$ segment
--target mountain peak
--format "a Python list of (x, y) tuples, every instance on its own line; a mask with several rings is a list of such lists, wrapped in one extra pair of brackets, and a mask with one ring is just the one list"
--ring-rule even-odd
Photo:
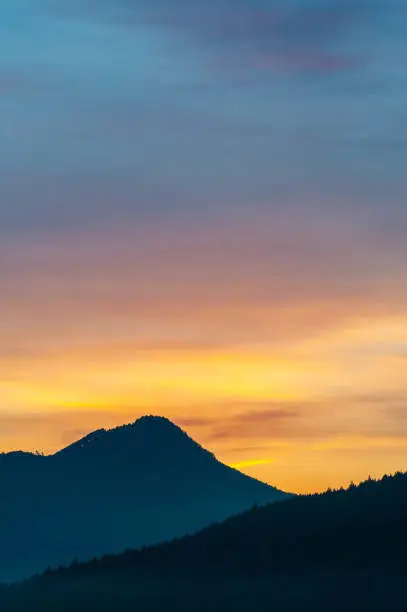
[(148, 423), (151, 424), (166, 424), (170, 426), (177, 427), (169, 418), (159, 415), (151, 414), (147, 414), (142, 416), (137, 419), (132, 423), (133, 425), (138, 424)]
[(140, 417), (135, 421), (128, 426), (133, 427), (139, 426), (145, 427), (163, 427), (180, 429), (176, 424), (166, 417), (158, 415), (148, 414), (150, 415), (145, 415)]
[(135, 420), (135, 421), (125, 425), (122, 425), (107, 431), (110, 432), (132, 432), (137, 431), (137, 433), (142, 433), (146, 435), (155, 435), (160, 432), (165, 433), (172, 436), (176, 431), (184, 433), (182, 429), (169, 419), (165, 417), (157, 415), (144, 415)]
[(143, 464), (154, 465), (169, 461), (193, 460), (194, 457), (201, 456), (214, 459), (214, 455), (202, 447), (189, 437), (187, 433), (166, 417), (151, 415), (145, 415), (131, 423), (108, 430), (102, 429), (92, 432), (59, 452), (57, 456), (75, 455), (82, 458), (89, 457), (97, 457), (112, 460), (120, 457), (137, 461)]

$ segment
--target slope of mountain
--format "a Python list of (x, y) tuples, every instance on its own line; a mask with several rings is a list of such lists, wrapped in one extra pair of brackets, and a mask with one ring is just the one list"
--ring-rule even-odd
[(0, 483), (2, 498), (0, 509), (0, 582), (19, 579), (46, 568), (71, 563), (74, 558), (82, 560), (162, 541), (189, 533), (253, 506), (283, 499), (285, 494), (224, 465), (169, 420), (159, 417), (143, 417), (131, 425), (109, 430), (96, 431), (52, 456), (32, 455), (28, 453), (13, 453), (0, 456)]
[(357, 487), (319, 495), (293, 498), (280, 503), (254, 509), (197, 533), (166, 544), (82, 564), (35, 578), (20, 586), (4, 590), (0, 602), (8, 612), (50, 612), (57, 609), (61, 612), (104, 611), (114, 609), (118, 612), (140, 610), (144, 612), (179, 611), (265, 612), (272, 610), (279, 612), (293, 612), (299, 610), (393, 612), (406, 610), (405, 581), (407, 569), (407, 474), (398, 474), (378, 482), (370, 480)]

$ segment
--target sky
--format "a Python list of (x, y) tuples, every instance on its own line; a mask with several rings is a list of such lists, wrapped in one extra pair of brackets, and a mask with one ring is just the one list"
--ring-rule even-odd
[(226, 463), (287, 490), (307, 493), (407, 468), (407, 241), (407, 179), (405, 173), (407, 141), (406, 0), (36, 0), (0, 0), (0, 449), (53, 452), (91, 430), (133, 421), (145, 413), (169, 417)]

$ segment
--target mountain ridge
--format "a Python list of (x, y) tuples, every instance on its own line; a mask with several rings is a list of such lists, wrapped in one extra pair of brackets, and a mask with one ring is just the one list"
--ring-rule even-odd
[(192, 532), (253, 506), (281, 500), (289, 494), (247, 476), (217, 460), (214, 454), (206, 450), (175, 424), (162, 417), (146, 416), (132, 423), (109, 430), (98, 429), (51, 455), (15, 453), (1, 456), (0, 482), (4, 500), (0, 510), (0, 579), (11, 580), (22, 578), (47, 566), (68, 565), (75, 557), (81, 560), (163, 541)]
[(93, 442), (97, 442), (104, 438), (106, 438), (110, 435), (115, 435), (135, 431), (143, 427), (145, 434), (147, 430), (146, 425), (150, 430), (150, 434), (156, 434), (151, 427), (164, 426), (168, 432), (182, 434), (183, 438), (193, 444), (194, 447), (216, 458), (215, 454), (209, 451), (196, 441), (179, 426), (166, 417), (149, 414), (138, 418), (132, 422), (111, 428), (102, 428), (92, 431), (53, 453), (46, 454), (41, 452), (37, 452), (20, 450), (16, 450), (5, 452), (0, 452), (0, 457), (6, 459), (38, 457), (52, 458), (83, 447)]

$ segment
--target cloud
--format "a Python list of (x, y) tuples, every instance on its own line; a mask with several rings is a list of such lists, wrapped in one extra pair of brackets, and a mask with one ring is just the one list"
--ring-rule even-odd
[(229, 417), (217, 419), (215, 423), (213, 423), (211, 436), (214, 441), (236, 439), (268, 439), (272, 444), (272, 441), (298, 434), (301, 437), (304, 433), (298, 431), (298, 421), (301, 417), (301, 407), (290, 404), (284, 407), (276, 401), (274, 409), (267, 406), (268, 402), (264, 401), (262, 410), (259, 409), (259, 403), (254, 402), (253, 405), (248, 407), (246, 412), (240, 412)]
[(211, 447), (226, 449), (234, 455), (241, 453), (263, 455), (294, 444), (304, 444), (317, 450), (337, 448), (348, 445), (362, 449), (368, 446), (390, 446), (405, 441), (407, 437), (407, 417), (406, 390), (395, 391), (391, 389), (363, 394), (351, 391), (338, 392), (335, 396), (323, 395), (308, 399), (285, 402), (281, 400), (228, 401), (218, 406), (218, 413), (204, 418), (181, 418), (179, 422), (201, 438), (208, 440), (207, 444)]
[(356, 69), (362, 65), (361, 59), (342, 57), (333, 55), (313, 54), (304, 54), (270, 54), (249, 56), (245, 58), (233, 59), (217, 62), (216, 67), (222, 70), (236, 70), (261, 71), (274, 72), (278, 74), (301, 73), (306, 73), (329, 74), (333, 75), (339, 72)]
[(87, 7), (86, 11), (89, 18), (129, 25), (132, 21), (138, 25), (144, 22), (175, 30), (184, 34), (187, 43), (192, 41), (215, 53), (217, 60), (215, 65), (229, 61), (232, 55), (237, 65), (289, 72), (307, 71), (330, 72), (355, 68), (358, 61), (339, 54), (334, 51), (357, 26), (376, 16), (382, 4), (374, 9), (362, 0), (351, 2), (347, 0), (332, 0), (322, 3), (317, 0), (305, 2), (272, 2), (266, 3), (257, 1), (249, 3), (245, 0), (208, 2), (174, 0), (170, 3), (166, 0), (158, 0), (152, 5), (142, 0), (135, 2), (105, 0), (97, 6), (93, 4)]
[(0, 61), (0, 74), (17, 76), (30, 87), (13, 90), (13, 104), (2, 107), (0, 165), (0, 234), (66, 227), (93, 227), (95, 219), (104, 223), (191, 213), (198, 216), (202, 210), (231, 212), (265, 207), (272, 212), (286, 207), (294, 217), (305, 204), (318, 216), (321, 206), (333, 212), (340, 205), (351, 216), (361, 208), (375, 216), (386, 200), (386, 216), (405, 217), (405, 181), (402, 132), (404, 50), (397, 25), (406, 22), (401, 5), (355, 1), (226, 2), (138, 1), (63, 2), (59, 0), (41, 0), (34, 6), (22, 0), (17, 4), (0, 6), (0, 32), (6, 50)]
[[(313, 378), (310, 363), (335, 363), (339, 358), (355, 363), (400, 349), (393, 339), (400, 334), (397, 324), (380, 327), (380, 321), (396, 319), (404, 314), (407, 298), (403, 282), (405, 251), (404, 234), (397, 237), (369, 228), (351, 227), (343, 220), (279, 219), (262, 216), (230, 220), (178, 220), (172, 223), (152, 222), (131, 226), (59, 233), (2, 240), (0, 248), (3, 293), (1, 303), (0, 333), (1, 337), (0, 356), (4, 375), (20, 377), (28, 367), (39, 380), (54, 365), (76, 371), (79, 363), (85, 368), (102, 370), (113, 360), (125, 365), (137, 361), (162, 364), (172, 360), (196, 368), (202, 359), (202, 375), (216, 376), (215, 358), (223, 359), (225, 374), (230, 360), (240, 359), (250, 373), (258, 359), (260, 371), (265, 371), (267, 361), (281, 373), (290, 364), (300, 378), (301, 360), (306, 377)], [(361, 328), (361, 337), (346, 336), (346, 330)], [(377, 334), (375, 343), (368, 334)]]

